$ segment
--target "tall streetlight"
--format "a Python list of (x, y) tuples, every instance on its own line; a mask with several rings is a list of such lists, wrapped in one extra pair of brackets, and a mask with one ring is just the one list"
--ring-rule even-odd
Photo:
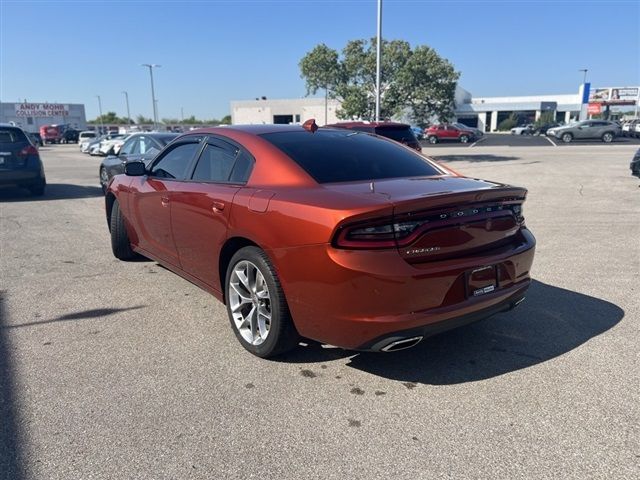
[(380, 89), (381, 79), (381, 34), (382, 12), (382, 0), (378, 0), (377, 7), (377, 38), (376, 53), (377, 57), (376, 62), (376, 103), (375, 120), (378, 121), (380, 120), (380, 107), (381, 93)]
[(102, 111), (101, 103), (101, 99), (100, 95), (96, 95), (96, 96), (98, 100), (99, 110), (100, 118), (101, 132), (99, 133), (103, 134), (104, 132), (103, 116)]
[(157, 110), (155, 96), (153, 76), (153, 68), (162, 66), (158, 64), (142, 64), (141, 66), (149, 68), (151, 84), (152, 102), (153, 106), (154, 124), (154, 130), (157, 130), (157, 122), (158, 124), (157, 115)]
[(128, 126), (127, 124), (127, 128), (128, 130), (131, 124), (131, 121), (129, 105), (128, 92), (124, 91), (120, 92), (123, 93), (125, 95), (127, 112), (127, 120)]

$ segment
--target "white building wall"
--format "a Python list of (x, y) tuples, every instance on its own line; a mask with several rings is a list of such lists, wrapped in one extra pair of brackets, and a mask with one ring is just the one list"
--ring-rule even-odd
[[(300, 99), (273, 99), (246, 101), (235, 101), (231, 102), (231, 110), (232, 124), (269, 124), (274, 123), (274, 115), (291, 115), (293, 118), (293, 123), (302, 123), (309, 119), (314, 118), (319, 126), (328, 123), (335, 123), (339, 121), (336, 112), (340, 105), (338, 101), (334, 100), (328, 100), (327, 119), (325, 123), (325, 102), (324, 98), (302, 98)], [(299, 122), (296, 121), (299, 116)]]

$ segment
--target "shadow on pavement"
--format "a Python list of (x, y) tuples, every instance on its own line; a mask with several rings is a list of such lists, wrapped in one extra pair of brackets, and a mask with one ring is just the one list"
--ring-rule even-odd
[(296, 363), (329, 361), (351, 356), (347, 366), (385, 378), (406, 382), (440, 385), (456, 384), (484, 380), (538, 364), (569, 352), (613, 327), (624, 317), (624, 311), (610, 302), (539, 282), (534, 280), (522, 305), (512, 311), (426, 339), (414, 348), (390, 354), (346, 351), (319, 345), (313, 342), (282, 357), (281, 361)]
[(88, 319), (96, 318), (115, 314), (120, 312), (144, 308), (147, 306), (141, 305), (140, 306), (121, 308), (108, 308), (87, 310), (63, 315), (53, 319), (44, 320), (12, 325), (0, 325), (0, 329), (8, 329), (53, 323), (64, 321)]
[(457, 161), (480, 162), (495, 162), (504, 161), (519, 160), (521, 157), (513, 156), (505, 156), (489, 154), (465, 154), (461, 155), (436, 155), (431, 157), (439, 161), (453, 162)]
[(7, 319), (7, 309), (5, 305), (5, 292), (0, 290), (0, 479), (20, 480), (23, 476), (21, 459), (22, 455), (18, 422), (18, 413), (17, 396), (15, 391), (14, 370), (12, 363), (12, 358), (7, 339), (1, 327)]
[(86, 186), (70, 184), (58, 184), (54, 183), (46, 185), (44, 196), (32, 196), (28, 190), (16, 187), (0, 189), (0, 202), (17, 202), (28, 201), (32, 202), (69, 199), (99, 197), (103, 197), (104, 195), (100, 187), (96, 186)]

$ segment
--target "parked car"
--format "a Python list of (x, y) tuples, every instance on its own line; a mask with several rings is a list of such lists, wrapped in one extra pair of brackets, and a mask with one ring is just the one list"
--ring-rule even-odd
[[(83, 131), (79, 133), (78, 143), (80, 150), (84, 152), (88, 151), (88, 146), (92, 141), (96, 139), (97, 133), (94, 131)], [(82, 150), (86, 148), (87, 150)]]
[(563, 126), (551, 128), (547, 132), (547, 136), (553, 136), (561, 140), (565, 143), (569, 143), (574, 140), (593, 139), (601, 139), (604, 143), (609, 143), (613, 141), (615, 137), (620, 135), (621, 131), (620, 127), (616, 124), (612, 122), (601, 120), (588, 120), (573, 123)]
[(475, 134), (470, 128), (461, 128), (454, 125), (446, 125), (442, 124), (432, 126), (425, 129), (425, 135), (430, 144), (435, 144), (441, 141), (457, 141), (461, 143), (465, 143), (475, 139)]
[(59, 143), (63, 133), (64, 129), (62, 125), (42, 125), (39, 130), (43, 143)]
[(640, 138), (640, 120), (633, 125), (633, 127), (632, 136), (636, 138)]
[(119, 152), (108, 155), (102, 162), (99, 169), (99, 176), (100, 182), (103, 192), (106, 192), (107, 186), (110, 179), (115, 175), (124, 173), (124, 165), (129, 161), (143, 161), (147, 166), (163, 148), (174, 139), (178, 137), (178, 134), (172, 133), (136, 133), (128, 136), (119, 150)]
[(640, 178), (640, 149), (638, 149), (635, 154), (630, 165), (630, 168), (633, 176)]
[(529, 284), (536, 240), (525, 225), (522, 208), (527, 193), (524, 188), (464, 177), (391, 140), (338, 128), (319, 128), (309, 120), (303, 125), (260, 125), (208, 128), (182, 135), (163, 149), (149, 165), (136, 160), (125, 163), (125, 175), (114, 176), (104, 197), (113, 253), (124, 261), (139, 255), (151, 258), (209, 292), (226, 304), (231, 327), (243, 348), (260, 357), (270, 357), (295, 347), (301, 337), (350, 349), (389, 352), (413, 346), (424, 337), (516, 307), (523, 299)]
[(422, 147), (416, 137), (410, 125), (393, 122), (341, 122), (341, 123), (326, 125), (326, 127), (333, 128), (340, 128), (359, 131), (379, 135), (397, 141), (414, 149), (420, 152), (422, 151)]
[(481, 130), (477, 128), (468, 126), (461, 123), (453, 123), (452, 125), (462, 130), (468, 130), (472, 132), (473, 132), (475, 138), (480, 138), (484, 136), (484, 132)]
[(553, 122), (555, 123), (549, 123), (543, 124), (536, 126), (534, 126), (532, 133), (532, 135), (547, 135), (547, 131), (551, 128), (554, 128), (560, 126), (560, 125), (561, 124)]
[(31, 141), (32, 144), (38, 148), (42, 146), (43, 144), (42, 138), (40, 134), (40, 133), (35, 132), (35, 133), (31, 132), (26, 134), (28, 135), (28, 136)]
[(60, 143), (77, 143), (79, 139), (79, 134), (81, 133), (77, 130), (69, 128), (69, 129), (64, 130), (64, 131), (61, 135), (60, 139)]
[(522, 125), (515, 127), (510, 130), (511, 135), (529, 135), (533, 133), (534, 129), (534, 128), (533, 124), (525, 124), (527, 125)]
[(0, 124), (0, 186), (14, 186), (26, 188), (35, 196), (43, 196), (46, 185), (46, 179), (42, 162), (37, 148), (33, 145), (24, 131), (20, 127)]
[(102, 140), (99, 145), (98, 154), (99, 155), (105, 156), (111, 152), (115, 152), (116, 147), (119, 149), (129, 135), (117, 133), (119, 134), (111, 134), (110, 137)]
[(96, 138), (89, 144), (87, 152), (88, 153), (93, 156), (102, 155), (100, 151), (100, 147), (102, 142), (110, 140), (114, 138), (119, 138), (123, 135), (116, 133), (109, 133)]
[(424, 135), (424, 130), (421, 128), (417, 126), (410, 126), (411, 129), (414, 134), (414, 135), (418, 141), (422, 139)]

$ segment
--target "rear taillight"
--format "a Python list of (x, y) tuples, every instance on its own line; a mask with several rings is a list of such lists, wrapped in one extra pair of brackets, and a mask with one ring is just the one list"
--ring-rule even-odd
[(23, 148), (17, 155), (19, 157), (26, 157), (30, 155), (37, 155), (39, 154), (37, 149), (33, 145), (29, 145), (29, 146)]
[(512, 213), (518, 223), (523, 225), (522, 203), (504, 203), (469, 207), (462, 209), (450, 209), (436, 213), (426, 213), (418, 216), (408, 215), (393, 220), (354, 224), (345, 226), (340, 229), (334, 240), (333, 245), (338, 248), (357, 249), (380, 249), (401, 247), (410, 245), (427, 230), (473, 221), (481, 216), (492, 218), (503, 216), (508, 212)]

